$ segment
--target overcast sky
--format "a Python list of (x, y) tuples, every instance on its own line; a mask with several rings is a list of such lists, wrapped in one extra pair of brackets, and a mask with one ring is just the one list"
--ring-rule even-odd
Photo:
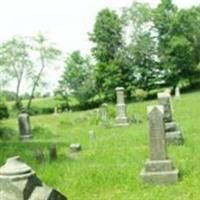
[[(88, 54), (91, 44), (88, 40), (88, 32), (91, 32), (98, 11), (106, 7), (113, 9), (120, 10), (120, 8), (130, 5), (134, 0), (0, 0), (0, 23), (1, 27), (0, 36), (0, 42), (4, 41), (10, 38), (15, 35), (32, 35), (40, 31), (45, 33), (51, 41), (55, 42), (59, 48), (63, 50), (65, 53), (69, 53), (74, 50), (80, 49), (84, 54)], [(200, 0), (174, 0), (174, 3), (181, 7), (187, 7), (200, 4)], [(154, 7), (160, 0), (137, 0), (140, 2), (148, 2)], [(58, 70), (57, 77), (61, 73)]]

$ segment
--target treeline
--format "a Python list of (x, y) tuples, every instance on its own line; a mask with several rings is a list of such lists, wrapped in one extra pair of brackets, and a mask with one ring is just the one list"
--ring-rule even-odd
[(112, 101), (115, 97), (114, 89), (118, 86), (123, 86), (126, 90), (127, 99), (140, 98), (147, 98), (153, 91), (163, 87), (168, 87), (175, 88), (175, 86), (193, 88), (200, 85), (200, 16), (200, 7), (194, 7), (187, 9), (179, 9), (173, 4), (171, 0), (162, 0), (160, 4), (154, 10), (147, 4), (135, 2), (129, 7), (123, 9), (121, 16), (115, 11), (108, 9), (101, 10), (98, 14), (92, 31), (89, 35), (89, 40), (94, 43), (89, 56), (83, 57), (80, 51), (75, 51), (68, 55), (65, 61), (65, 70), (60, 81), (60, 86), (57, 90), (65, 96), (71, 93), (76, 97), (80, 104), (101, 100)]
[[(64, 70), (59, 82), (59, 86), (55, 91), (55, 96), (66, 101), (66, 108), (70, 109), (70, 102), (71, 96), (75, 97), (78, 102), (81, 109), (97, 105), (104, 101), (112, 101), (116, 98), (114, 90), (118, 86), (125, 87), (127, 99), (135, 99), (139, 100), (152, 97), (160, 88), (169, 87), (173, 89), (177, 86), (191, 89), (200, 87), (200, 6), (187, 9), (180, 9), (173, 4), (171, 0), (161, 0), (161, 2), (156, 8), (152, 8), (147, 4), (135, 2), (130, 6), (122, 9), (120, 16), (116, 11), (107, 8), (100, 11), (97, 15), (93, 30), (87, 37), (94, 44), (89, 55), (83, 57), (79, 50), (69, 53), (64, 62)], [(44, 86), (43, 77), (45, 69), (51, 66), (52, 62), (60, 60), (61, 51), (48, 41), (41, 33), (31, 38), (15, 37), (0, 45), (0, 75), (1, 85), (6, 84), (10, 81), (16, 81), (16, 89), (14, 99), (19, 110), (22, 106), (21, 103), (20, 90), (24, 80), (30, 85), (29, 93), (25, 96), (28, 100), (25, 109), (30, 110), (32, 100), (36, 94), (38, 88)]]

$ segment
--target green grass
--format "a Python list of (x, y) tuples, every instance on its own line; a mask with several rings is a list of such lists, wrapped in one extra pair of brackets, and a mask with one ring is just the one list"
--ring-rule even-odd
[[(128, 127), (120, 128), (115, 127), (105, 128), (98, 126), (97, 110), (83, 112), (65, 113), (57, 115), (48, 115), (31, 117), (32, 127), (34, 130), (34, 139), (29, 142), (22, 142), (18, 141), (18, 136), (14, 135), (9, 141), (2, 140), (0, 143), (0, 165), (3, 164), (8, 156), (18, 155), (36, 171), (38, 176), (47, 184), (61, 191), (71, 200), (145, 200), (167, 200), (171, 199), (182, 200), (195, 200), (200, 199), (200, 178), (199, 180), (200, 169), (199, 165), (200, 159), (200, 125), (199, 121), (200, 107), (200, 92), (184, 95), (180, 100), (173, 100), (174, 113), (174, 117), (179, 124), (185, 139), (185, 144), (182, 146), (168, 146), (168, 152), (169, 156), (180, 171), (180, 179), (177, 184), (169, 186), (161, 186), (147, 185), (140, 183), (139, 174), (143, 167), (145, 162), (148, 157), (148, 130), (146, 112), (146, 106), (156, 104), (156, 101), (150, 101), (139, 103), (133, 103), (128, 105), (127, 109), (129, 118), (134, 116), (138, 119), (142, 120), (142, 123), (132, 124)], [(51, 143), (57, 143), (58, 149), (58, 160), (51, 162), (48, 157), (48, 148)], [(83, 150), (75, 156), (69, 154), (68, 147), (70, 143), (81, 143)], [(38, 164), (34, 158), (34, 154), (37, 148), (43, 149), (46, 157), (44, 164)], [(16, 119), (3, 120), (3, 125), (17, 130), (17, 124)], [(94, 130), (96, 134), (96, 140), (91, 140), (88, 134), (89, 130)], [(114, 108), (111, 104), (108, 111), (112, 117), (111, 122), (114, 123)]]

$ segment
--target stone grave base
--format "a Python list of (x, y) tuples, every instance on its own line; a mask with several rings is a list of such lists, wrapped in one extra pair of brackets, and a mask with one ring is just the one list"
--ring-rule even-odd
[(129, 125), (128, 121), (126, 117), (119, 117), (121, 118), (116, 118), (116, 122), (115, 126), (128, 126)]
[(166, 132), (175, 131), (178, 129), (177, 126), (177, 125), (175, 121), (171, 121), (173, 122), (165, 122), (165, 130)]
[(179, 130), (175, 121), (171, 121), (173, 122), (166, 122), (165, 125), (166, 138), (167, 144), (178, 145), (182, 145), (184, 142), (182, 134), (180, 130)]
[(182, 145), (184, 142), (182, 135), (182, 134), (178, 129), (177, 131), (167, 132), (166, 133), (166, 138), (167, 144), (178, 145)]
[(178, 180), (178, 175), (179, 171), (176, 169), (174, 169), (173, 164), (171, 160), (167, 160), (153, 161), (148, 160), (146, 163), (144, 168), (140, 174), (140, 175), (142, 182), (152, 184), (175, 184)]
[(30, 135), (24, 135), (22, 136), (21, 134), (20, 139), (23, 140), (27, 140), (32, 138), (34, 136)]

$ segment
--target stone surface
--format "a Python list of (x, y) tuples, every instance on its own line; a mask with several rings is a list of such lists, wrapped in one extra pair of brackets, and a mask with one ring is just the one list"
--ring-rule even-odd
[(128, 120), (126, 114), (126, 107), (124, 99), (124, 88), (122, 87), (117, 87), (116, 90), (117, 101), (116, 110), (117, 108), (116, 124), (118, 126), (125, 126), (129, 125), (128, 122)]
[(175, 89), (175, 97), (176, 99), (180, 99), (180, 89), (181, 88), (177, 87)]
[(166, 134), (167, 144), (180, 145), (181, 145), (185, 142), (184, 141), (181, 131), (178, 128), (177, 124), (176, 123), (173, 119), (172, 112), (171, 96), (169, 93), (165, 92), (163, 93), (158, 93), (158, 103), (164, 107), (164, 112), (165, 130)]
[(49, 149), (49, 156), (50, 160), (56, 160), (57, 158), (57, 148), (56, 144), (52, 144)]
[(149, 106), (148, 108), (149, 130), (149, 145), (150, 159), (145, 163), (145, 167), (144, 168), (140, 174), (141, 180), (146, 183), (161, 184), (169, 184), (176, 183), (178, 180), (178, 170), (174, 168), (172, 161), (168, 158), (166, 147), (165, 129), (164, 122), (164, 110), (163, 106)]
[(100, 125), (105, 126), (103, 127), (107, 127), (109, 125), (108, 112), (108, 105), (105, 103), (103, 103), (100, 108), (99, 111)]
[(158, 93), (158, 102), (160, 106), (161, 104), (164, 108), (164, 120), (165, 122), (169, 122), (173, 121), (172, 112), (171, 97), (172, 96), (168, 93), (164, 92), (162, 93)]
[(1, 197), (6, 197), (2, 199), (4, 200), (66, 200), (67, 198), (57, 191), (48, 187), (42, 183), (31, 168), (20, 160), (18, 156), (10, 158), (6, 161), (5, 165), (0, 168), (0, 193)]
[(167, 144), (180, 145), (182, 145), (184, 142), (184, 140), (180, 131), (178, 129), (177, 131), (173, 131), (167, 132), (166, 133)]
[(18, 120), (19, 130), (20, 134), (20, 138), (23, 139), (28, 139), (32, 137), (30, 122), (29, 115), (26, 113), (21, 113), (20, 115), (19, 113)]
[(81, 151), (82, 148), (80, 144), (71, 144), (70, 147), (69, 147), (71, 152), (76, 152)]

